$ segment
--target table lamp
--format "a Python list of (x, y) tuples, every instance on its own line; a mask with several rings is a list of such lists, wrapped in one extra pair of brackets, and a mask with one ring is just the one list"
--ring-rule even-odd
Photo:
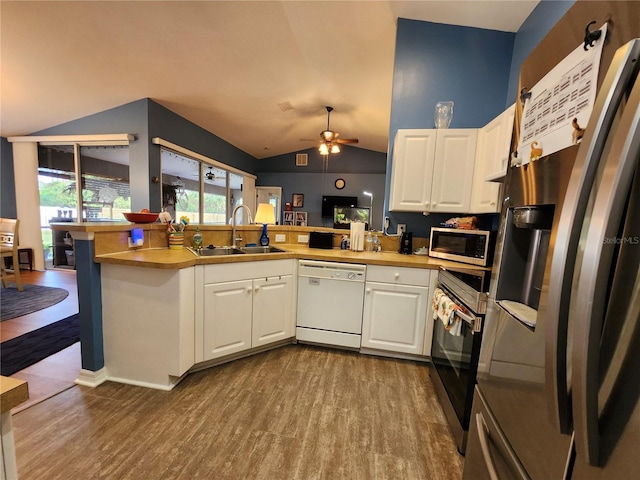
[(259, 203), (257, 209), (255, 217), (255, 223), (263, 223), (263, 228), (262, 233), (260, 237), (260, 246), (269, 246), (269, 238), (267, 232), (267, 224), (275, 224), (275, 213), (274, 208), (271, 204), (265, 203)]

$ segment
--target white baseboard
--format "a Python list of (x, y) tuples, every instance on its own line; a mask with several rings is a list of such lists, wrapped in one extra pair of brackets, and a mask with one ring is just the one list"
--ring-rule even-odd
[(81, 369), (77, 378), (74, 383), (80, 385), (89, 387), (94, 388), (104, 383), (107, 379), (107, 374), (105, 368), (103, 368), (97, 371), (92, 371), (84, 369)]

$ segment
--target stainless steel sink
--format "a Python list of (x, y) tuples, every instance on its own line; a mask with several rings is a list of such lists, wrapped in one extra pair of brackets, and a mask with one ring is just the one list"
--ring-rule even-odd
[(206, 247), (201, 249), (196, 252), (199, 256), (208, 256), (229, 255), (244, 254), (245, 252), (239, 249), (232, 247), (222, 247), (208, 248)]
[(254, 246), (250, 247), (241, 247), (241, 250), (245, 253), (252, 254), (275, 253), (283, 253), (286, 251), (279, 248), (271, 246)]

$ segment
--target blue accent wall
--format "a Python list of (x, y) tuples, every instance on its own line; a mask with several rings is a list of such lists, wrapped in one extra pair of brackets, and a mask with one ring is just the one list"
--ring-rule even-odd
[[(359, 206), (370, 206), (370, 198), (364, 195), (363, 191), (372, 192), (374, 199), (371, 226), (377, 230), (382, 230), (386, 161), (386, 154), (343, 144), (340, 154), (328, 155), (326, 162), (315, 147), (301, 151), (258, 160), (257, 186), (281, 186), (283, 190), (283, 203), (292, 201), (292, 193), (304, 193), (304, 206), (298, 210), (308, 212), (308, 224), (314, 226), (334, 227), (331, 219), (321, 217), (321, 201), (323, 195), (334, 195), (357, 196)], [(305, 167), (295, 165), (296, 153), (307, 153), (309, 163)], [(335, 181), (339, 178), (345, 179), (346, 187), (341, 190), (335, 189)]]
[[(347, 145), (341, 145), (341, 153), (328, 155), (328, 172), (371, 173), (385, 173), (386, 167), (386, 154), (370, 150)], [(324, 167), (323, 158), (316, 147), (272, 157), (262, 159), (257, 161), (257, 173), (270, 172), (316, 173), (325, 171)], [(296, 153), (308, 154), (308, 165), (304, 167), (295, 166)]]
[(574, 0), (552, 0), (554, 1), (543, 0), (536, 7), (519, 29), (515, 37), (513, 52), (511, 63), (508, 93), (505, 108), (516, 101), (518, 94), (518, 85), (520, 68), (523, 62), (549, 31), (576, 1)]
[(5, 137), (0, 137), (0, 216), (3, 218), (17, 218), (16, 195), (12, 147)]
[(149, 100), (148, 122), (149, 128), (149, 134), (150, 138), (159, 137), (208, 157), (252, 174), (256, 173), (257, 165), (257, 159), (212, 133), (193, 123), (152, 100)]

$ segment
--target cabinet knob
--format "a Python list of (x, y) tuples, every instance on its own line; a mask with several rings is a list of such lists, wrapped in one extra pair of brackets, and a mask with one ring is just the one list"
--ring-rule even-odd
[(371, 289), (369, 288), (368, 288), (365, 290), (367, 294), (370, 294), (371, 293)]
[(260, 289), (260, 288), (258, 285), (257, 288), (256, 286), (254, 290), (256, 292), (254, 293), (258, 293)]
[(247, 287), (246, 289), (246, 293), (249, 294), (253, 293), (252, 292), (252, 287)]
[(399, 280), (400, 276), (400, 274), (399, 273), (395, 273), (394, 275), (394, 279), (397, 280)]

